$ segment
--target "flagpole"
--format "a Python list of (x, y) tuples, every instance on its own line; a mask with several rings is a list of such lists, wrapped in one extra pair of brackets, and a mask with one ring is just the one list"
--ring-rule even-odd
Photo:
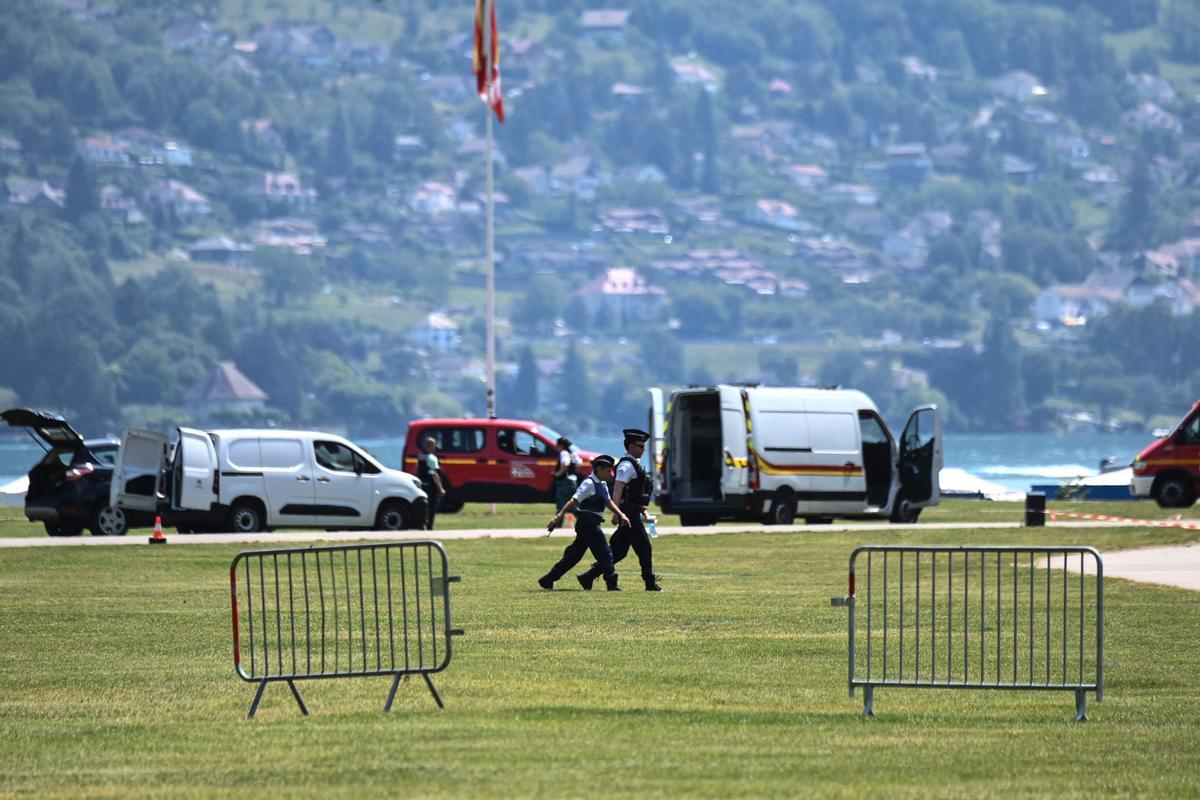
[(493, 11), (493, 0), (486, 0), (483, 22), (486, 59), (486, 79), (488, 88), (487, 101), (483, 106), (486, 119), (486, 326), (487, 382), (486, 390), (488, 418), (496, 418), (495, 367), (495, 297), (494, 274), (494, 207), (493, 184), (493, 111), (490, 104), (492, 73), (494, 58), (491, 23)]

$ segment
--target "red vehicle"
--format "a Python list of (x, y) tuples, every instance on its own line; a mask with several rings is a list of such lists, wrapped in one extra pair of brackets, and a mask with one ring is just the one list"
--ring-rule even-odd
[[(451, 513), (460, 510), (465, 502), (553, 503), (553, 475), (558, 463), (557, 432), (536, 422), (526, 420), (449, 418), (412, 421), (408, 428), (404, 449), (403, 470), (415, 475), (422, 442), (428, 436), (435, 438), (443, 483), (448, 493), (440, 501), (440, 510)], [(599, 454), (574, 448), (582, 461), (580, 477), (590, 474), (591, 459)]]
[(1133, 463), (1133, 476), (1129, 492), (1136, 497), (1152, 497), (1162, 508), (1184, 508), (1192, 506), (1200, 490), (1200, 401), (1197, 401), (1171, 433), (1149, 445), (1138, 454)]

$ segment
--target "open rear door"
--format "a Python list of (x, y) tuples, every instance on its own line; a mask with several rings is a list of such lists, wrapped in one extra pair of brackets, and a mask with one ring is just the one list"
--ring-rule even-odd
[(904, 496), (910, 508), (920, 508), (937, 504), (940, 498), (939, 477), (943, 461), (941, 422), (935, 404), (916, 408), (910, 416), (903, 432), (900, 443), (900, 481)]
[(163, 434), (148, 430), (126, 429), (123, 434), (116, 458), (110, 492), (110, 505), (126, 509), (153, 512), (157, 510), (160, 478), (164, 465), (164, 453), (168, 438)]
[(657, 494), (665, 489), (664, 457), (666, 444), (665, 439), (665, 415), (663, 395), (661, 390), (657, 388), (649, 388), (650, 401), (647, 430), (651, 435), (650, 443), (647, 454), (649, 465), (649, 472), (651, 483)]
[(173, 467), (174, 473), (174, 508), (181, 510), (208, 510), (217, 499), (215, 489), (217, 462), (216, 448), (211, 437), (204, 431), (186, 428), (178, 428), (179, 436)]

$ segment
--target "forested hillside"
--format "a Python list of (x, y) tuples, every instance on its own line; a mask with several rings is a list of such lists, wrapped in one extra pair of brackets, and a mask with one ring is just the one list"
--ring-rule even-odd
[[(868, 390), (894, 417), (920, 401), (939, 400), (957, 429), (1147, 426), (1178, 415), (1200, 392), (1200, 74), (1200, 5), (1186, 0), (1065, 0), (1027, 4), (985, 0), (632, 0), (622, 3), (497, 0), (507, 121), (495, 127), (501, 412), (580, 430), (641, 420), (645, 387), (703, 382), (838, 383)], [(475, 95), (470, 58), (473, 3), (408, 0), (29, 0), (0, 9), (0, 402), (61, 410), (87, 432), (191, 422), (310, 425), (395, 435), (413, 415), (483, 413), (485, 107)]]

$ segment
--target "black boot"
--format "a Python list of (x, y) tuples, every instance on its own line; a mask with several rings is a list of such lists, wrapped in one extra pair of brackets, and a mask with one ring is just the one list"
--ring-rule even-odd
[(611, 577), (605, 577), (606, 587), (607, 591), (621, 591), (621, 590), (618, 584), (618, 576), (615, 572)]
[(646, 579), (645, 580), (645, 590), (650, 591), (659, 592), (664, 591), (657, 581), (657, 575), (653, 575)]
[(540, 578), (537, 581), (540, 587), (545, 590), (552, 590), (553, 588), (554, 581), (550, 579), (548, 575)]
[(587, 573), (577, 574), (577, 579), (583, 590), (588, 591), (592, 590), (595, 577)]

